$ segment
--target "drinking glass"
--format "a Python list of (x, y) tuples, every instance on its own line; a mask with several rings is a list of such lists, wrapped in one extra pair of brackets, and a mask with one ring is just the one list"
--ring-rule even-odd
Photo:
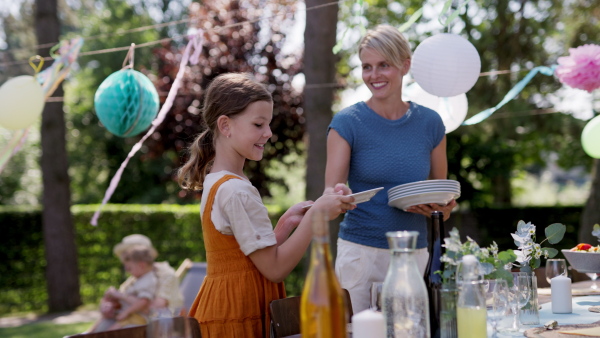
[(488, 280), (488, 288), (486, 292), (486, 299), (487, 315), (493, 330), (492, 337), (497, 337), (498, 328), (497, 330), (498, 323), (506, 314), (509, 307), (509, 298), (508, 288), (506, 280), (500, 279), (493, 280)]
[(381, 312), (382, 310), (381, 295), (382, 292), (383, 282), (373, 282), (371, 286), (371, 308), (372, 310)]
[(507, 328), (507, 331), (520, 331), (520, 325), (519, 312), (524, 306), (528, 304), (531, 293), (529, 288), (529, 284), (527, 276), (521, 276), (517, 273), (513, 273), (513, 286), (509, 288), (509, 306), (510, 306), (513, 318), (511, 327)]
[(565, 259), (548, 259), (546, 262), (546, 267), (545, 269), (546, 279), (550, 285), (551, 279), (555, 277), (560, 275), (567, 276), (567, 267)]
[(179, 316), (180, 317), (161, 317), (155, 318), (150, 321), (147, 326), (146, 333), (147, 338), (191, 338), (191, 330), (187, 318)]

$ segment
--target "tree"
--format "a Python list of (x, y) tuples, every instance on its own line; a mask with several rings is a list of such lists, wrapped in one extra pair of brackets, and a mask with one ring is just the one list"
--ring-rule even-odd
[[(65, 135), (65, 123), (62, 102), (52, 102), (45, 105), (42, 115), (41, 140), (42, 151), (41, 162), (44, 186), (43, 195), (43, 207), (42, 219), (44, 236), (48, 297), (48, 306), (50, 312), (73, 310), (82, 303), (79, 291), (79, 279), (73, 222), (70, 210), (70, 193)], [(36, 9), (35, 13), (36, 33), (39, 45), (58, 41), (60, 36), (60, 25), (58, 17), (58, 8), (56, 0), (36, 0)], [(39, 48), (39, 55), (45, 56), (49, 55), (49, 48)], [(60, 85), (55, 92), (54, 96), (63, 96), (63, 89)]]
[(594, 166), (592, 172), (592, 182), (589, 196), (585, 206), (581, 217), (579, 233), (578, 237), (580, 242), (590, 243), (591, 234), (594, 224), (600, 224), (600, 159), (594, 159)]
[(329, 0), (325, 1), (311, 0), (305, 0), (307, 8), (330, 3), (334, 5), (324, 7), (308, 12), (306, 16), (306, 26), (304, 34), (304, 73), (306, 82), (304, 92), (304, 108), (306, 116), (306, 127), (308, 135), (308, 148), (306, 174), (306, 193), (307, 199), (315, 199), (322, 195), (324, 188), (324, 184), (326, 157), (326, 148), (327, 128), (333, 116), (332, 109), (335, 87), (331, 86), (317, 86), (321, 84), (332, 84), (336, 82), (336, 56), (331, 52), (336, 43), (336, 34), (338, 11), (337, 1)]

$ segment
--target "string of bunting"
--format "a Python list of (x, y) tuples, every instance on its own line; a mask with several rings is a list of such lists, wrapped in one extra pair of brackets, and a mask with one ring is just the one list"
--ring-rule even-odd
[[(83, 39), (78, 37), (70, 40), (62, 42), (53, 49), (52, 56), (55, 61), (50, 67), (40, 72), (45, 60), (39, 56), (31, 57), (30, 63), (35, 72), (34, 77), (22, 76), (11, 79), (0, 87), (0, 102), (3, 102), (3, 108), (0, 117), (0, 124), (6, 128), (15, 130), (7, 144), (0, 152), (0, 173), (2, 172), (10, 158), (19, 151), (28, 136), (30, 125), (34, 123), (43, 110), (44, 102), (48, 100), (62, 81), (68, 76), (83, 44)], [(9, 81), (22, 80), (30, 81), (27, 88), (18, 85), (13, 86)], [(33, 62), (34, 60), (40, 61), (36, 66)], [(28, 97), (23, 100), (22, 95), (26, 95)], [(32, 93), (40, 93), (38, 96)]]
[(199, 30), (195, 36), (191, 37), (186, 47), (181, 60), (178, 72), (167, 97), (155, 120), (152, 122), (152, 126), (146, 133), (133, 147), (111, 180), (111, 181), (101, 204), (93, 216), (90, 223), (96, 227), (103, 206), (107, 203), (117, 187), (123, 172), (129, 161), (141, 148), (145, 140), (153, 134), (155, 130), (162, 122), (171, 108), (182, 81), (188, 62), (193, 65), (198, 64), (203, 42), (203, 31)]

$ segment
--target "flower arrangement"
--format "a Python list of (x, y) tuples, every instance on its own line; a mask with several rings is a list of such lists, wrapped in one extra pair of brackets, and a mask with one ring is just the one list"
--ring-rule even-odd
[(449, 233), (450, 237), (445, 238), (443, 246), (447, 249), (440, 259), (444, 264), (444, 270), (436, 272), (442, 275), (443, 284), (456, 279), (457, 266), (465, 255), (475, 255), (479, 260), (484, 278), (489, 279), (504, 278), (512, 284), (512, 276), (510, 272), (504, 268), (507, 264), (515, 261), (516, 257), (512, 250), (498, 252), (498, 246), (495, 241), (488, 247), (480, 247), (477, 242), (467, 236), (467, 242), (461, 243), (459, 231), (454, 227)]
[(600, 87), (600, 45), (587, 44), (579, 47), (569, 49), (570, 55), (558, 58), (558, 66), (555, 73), (561, 82), (573, 88), (585, 90), (590, 93), (594, 90)]
[(520, 219), (517, 225), (517, 231), (511, 234), (519, 250), (515, 250), (517, 265), (524, 272), (530, 272), (540, 266), (542, 255), (545, 258), (552, 258), (558, 254), (558, 250), (553, 248), (540, 246), (546, 241), (551, 244), (555, 244), (561, 241), (566, 231), (566, 226), (560, 223), (554, 223), (545, 228), (546, 239), (539, 243), (536, 243), (536, 226), (530, 222), (526, 223)]

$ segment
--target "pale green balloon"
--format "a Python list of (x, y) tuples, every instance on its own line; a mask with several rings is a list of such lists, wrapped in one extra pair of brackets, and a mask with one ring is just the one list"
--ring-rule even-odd
[(0, 87), (0, 125), (8, 129), (16, 130), (25, 128), (30, 126), (38, 119), (42, 112), (44, 105), (44, 93), (40, 84), (31, 76), (24, 75), (18, 76), (7, 81)]
[(590, 156), (594, 158), (600, 158), (600, 115), (590, 120), (584, 128), (582, 132), (581, 140), (584, 151)]

